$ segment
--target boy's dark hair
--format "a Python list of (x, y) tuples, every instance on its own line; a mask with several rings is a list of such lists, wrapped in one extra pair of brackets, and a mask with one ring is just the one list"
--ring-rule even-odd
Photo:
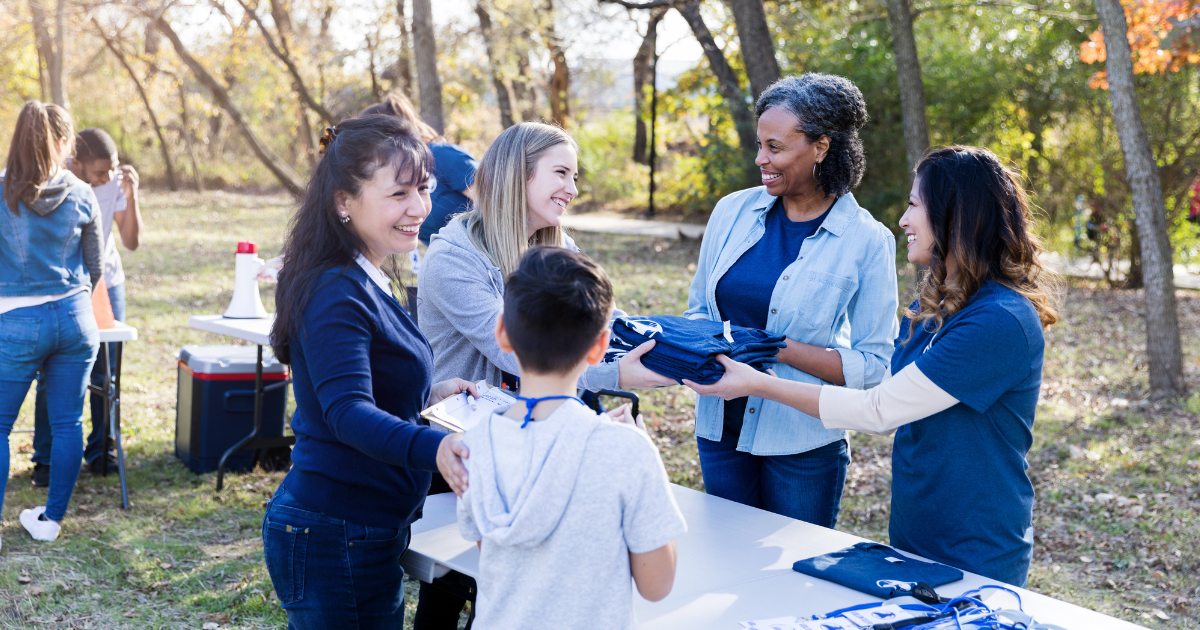
[(561, 374), (573, 368), (583, 359), (601, 331), (607, 327), (614, 300), (611, 282), (603, 269), (584, 254), (559, 247), (541, 246), (527, 250), (505, 284), (503, 317), (508, 338), (523, 368), (539, 374)]
[(100, 159), (117, 160), (117, 146), (112, 137), (106, 131), (96, 128), (88, 128), (80, 131), (76, 134), (75, 149), (75, 156), (80, 163), (89, 164), (94, 161)]

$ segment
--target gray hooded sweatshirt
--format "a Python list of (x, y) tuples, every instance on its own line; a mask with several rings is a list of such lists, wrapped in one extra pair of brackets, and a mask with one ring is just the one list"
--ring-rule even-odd
[[(84, 190), (84, 196), (90, 199), (92, 214), (92, 220), (82, 226), (79, 244), (84, 265), (90, 276), (90, 285), (89, 290), (94, 289), (103, 277), (103, 244), (100, 212), (91, 187), (65, 168), (60, 168), (41, 189), (36, 200), (26, 205), (35, 214), (40, 217), (47, 217), (61, 206), (73, 190)], [(0, 185), (4, 184), (6, 169), (0, 171)]]
[[(462, 217), (457, 217), (432, 238), (418, 275), (418, 325), (434, 351), (434, 382), (456, 377), (472, 381), (484, 380), (495, 387), (502, 383), (501, 372), (520, 375), (515, 355), (500, 350), (494, 336), (496, 321), (503, 308), (504, 280), (500, 269), (471, 242)], [(579, 380), (579, 387), (592, 391), (618, 388), (618, 365), (614, 362), (591, 367)], [(572, 239), (566, 236), (566, 247), (578, 251)], [(623, 312), (616, 310), (613, 317), (625, 316)]]
[(531, 422), (522, 430), (521, 421), (496, 414), (465, 434), (470, 485), (458, 503), (459, 532), (468, 540), (482, 541), (475, 627), (481, 630), (521, 628), (620, 630), (633, 627), (633, 598), (629, 554), (650, 552), (663, 546), (687, 531), (656, 448), (644, 432), (593, 412), (577, 401), (567, 400), (544, 420)]

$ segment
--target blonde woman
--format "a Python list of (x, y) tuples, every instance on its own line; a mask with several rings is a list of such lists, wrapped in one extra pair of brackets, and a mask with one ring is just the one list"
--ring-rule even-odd
[[(503, 132), (485, 153), (476, 178), (478, 200), (474, 211), (454, 219), (433, 238), (419, 272), (418, 322), (434, 351), (436, 375), (451, 374), (473, 381), (481, 379), (496, 385), (518, 374), (516, 357), (501, 350), (494, 337), (495, 324), (503, 303), (504, 279), (515, 269), (522, 253), (533, 245), (550, 245), (579, 250), (561, 227), (561, 216), (578, 194), (578, 144), (561, 128), (539, 123), (521, 123)], [(641, 366), (640, 357), (653, 346), (647, 343), (617, 363), (601, 364), (588, 370), (578, 383), (586, 390), (657, 387), (675, 383)]]

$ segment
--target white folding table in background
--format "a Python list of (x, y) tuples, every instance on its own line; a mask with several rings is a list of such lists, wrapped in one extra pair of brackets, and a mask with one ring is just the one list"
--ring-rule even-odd
[[(870, 595), (792, 571), (793, 562), (838, 550), (860, 542), (864, 539), (725, 500), (672, 484), (673, 493), (689, 528), (678, 540), (678, 560), (674, 586), (669, 596), (660, 602), (648, 602), (635, 594), (635, 613), (639, 628), (646, 630), (739, 630), (739, 622), (793, 616), (804, 618), (850, 606), (878, 601)], [(422, 518), (413, 524), (410, 547), (400, 561), (406, 572), (427, 583), (453, 570), (473, 578), (479, 575), (479, 552), (475, 544), (462, 538), (457, 528), (455, 495), (447, 493), (427, 497)], [(1072, 630), (1121, 630), (1141, 627), (1026, 590), (1012, 587), (1021, 597), (1025, 610), (1039, 622), (1056, 624)], [(955, 596), (996, 581), (966, 572), (963, 580), (937, 588), (942, 596)], [(1003, 592), (987, 591), (991, 603), (1008, 608), (1015, 607), (1015, 598)]]
[(206, 315), (192, 316), (189, 320), (189, 327), (198, 330), (228, 336), (258, 345), (256, 369), (253, 428), (252, 432), (225, 452), (218, 463), (216, 490), (223, 490), (223, 480), (227, 458), (239, 450), (255, 450), (290, 446), (295, 443), (295, 436), (284, 436), (264, 438), (257, 437), (261, 426), (264, 393), (291, 384), (290, 377), (266, 387), (263, 382), (263, 346), (270, 346), (270, 330), (275, 318), (273, 313), (266, 318), (260, 319), (236, 319), (226, 318), (220, 315)]
[(105, 378), (102, 386), (88, 384), (88, 390), (104, 399), (104, 416), (101, 425), (101, 475), (108, 475), (108, 457), (106, 443), (109, 436), (113, 437), (116, 447), (118, 459), (118, 469), (121, 491), (122, 509), (129, 508), (124, 456), (120, 426), (120, 379), (122, 364), (124, 343), (138, 339), (137, 329), (119, 321), (111, 328), (99, 330), (100, 351), (96, 361), (103, 361)]

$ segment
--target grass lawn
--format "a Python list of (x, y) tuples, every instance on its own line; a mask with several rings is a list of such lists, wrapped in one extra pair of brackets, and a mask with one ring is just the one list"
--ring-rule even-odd
[[(260, 532), (262, 509), (284, 474), (258, 471), (231, 476), (223, 494), (213, 492), (215, 475), (195, 476), (174, 456), (175, 356), (182, 344), (229, 344), (231, 340), (187, 329), (188, 315), (223, 312), (231, 296), (234, 246), (238, 240), (256, 239), (265, 258), (277, 255), (291, 207), (283, 196), (146, 192), (144, 199), (146, 229), (140, 251), (123, 253), (127, 279), (129, 323), (139, 329), (141, 338), (126, 348), (122, 401), (132, 509), (121, 511), (116, 476), (100, 478), (81, 472), (61, 538), (52, 544), (32, 542), (16, 520), (19, 510), (44, 503), (46, 490), (30, 487), (30, 433), (14, 433), (10, 439), (11, 469), (0, 529), (0, 628), (283, 628), (286, 622), (262, 563)], [(1035, 517), (1038, 536), (1030, 588), (1152, 628), (1200, 628), (1200, 396), (1167, 404), (1145, 402), (1144, 336), (1139, 294), (1071, 282), (1061, 295), (1063, 322), (1048, 332), (1045, 378), (1029, 472), (1039, 491)], [(683, 311), (699, 243), (581, 234), (577, 243), (606, 267), (616, 284), (620, 307), (632, 313), (677, 313)], [(852, 439), (853, 456), (839, 529), (886, 542), (889, 504), (890, 439), (858, 435)], [(646, 395), (643, 406), (673, 481), (702, 489), (693, 433), (693, 400), (689, 390), (672, 386)], [(1200, 382), (1200, 294), (1180, 292), (1179, 311), (1190, 383)], [(15, 428), (32, 429), (32, 391)], [(271, 289), (264, 284), (263, 299), (271, 311)]]

